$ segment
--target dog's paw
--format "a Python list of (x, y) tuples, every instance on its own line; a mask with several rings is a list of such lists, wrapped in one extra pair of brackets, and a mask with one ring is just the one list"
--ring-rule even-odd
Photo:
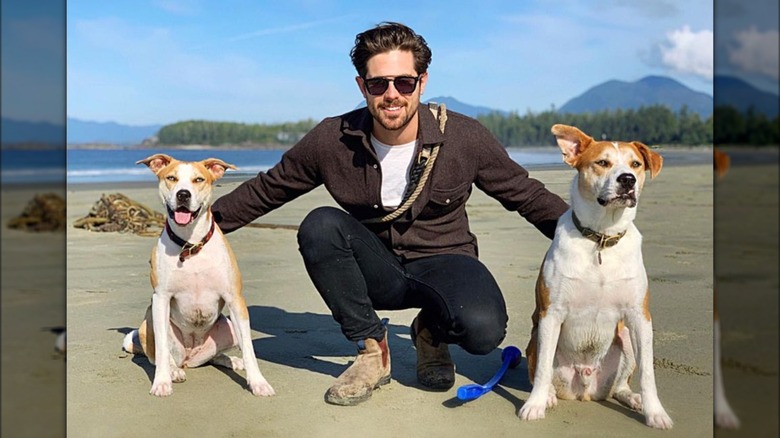
[(532, 406), (527, 403), (520, 408), (517, 415), (521, 418), (519, 419), (527, 421), (538, 420), (545, 418), (545, 406), (540, 406), (536, 405)]
[(55, 341), (55, 351), (60, 354), (65, 355), (66, 353), (66, 332), (64, 331), (58, 335)]
[(528, 421), (539, 420), (545, 418), (545, 411), (546, 409), (545, 404), (533, 404), (526, 402), (519, 410), (517, 414), (520, 419)]
[(642, 412), (643, 408), (641, 394), (632, 392), (630, 389), (625, 391), (621, 391), (614, 394), (614, 398), (622, 404), (630, 409), (638, 412)]
[(537, 388), (535, 387), (529, 398), (517, 413), (521, 420), (537, 420), (545, 418), (545, 412), (547, 408), (552, 408), (556, 406), (558, 401), (554, 387), (551, 384), (546, 391), (541, 387)]
[(739, 419), (734, 412), (729, 409), (720, 412), (716, 412), (714, 420), (716, 427), (726, 429), (737, 429), (740, 427), (740, 423)]
[(255, 396), (269, 397), (275, 395), (275, 391), (269, 383), (264, 380), (254, 382), (248, 382), (251, 391)]
[(239, 357), (229, 356), (225, 354), (218, 354), (213, 358), (209, 361), (213, 364), (225, 368), (231, 369), (235, 371), (240, 371), (245, 369), (245, 364), (242, 358)]
[(658, 429), (671, 429), (673, 426), (673, 422), (669, 415), (663, 410), (651, 413), (646, 413), (646, 424), (651, 427)]
[(163, 381), (159, 381), (155, 380), (151, 388), (150, 393), (151, 394), (158, 397), (164, 397), (169, 396), (173, 393), (172, 382), (169, 380)]
[(245, 369), (245, 367), (243, 359), (238, 357), (231, 357), (233, 356), (229, 357), (230, 361), (231, 367), (234, 371), (240, 371)]
[(179, 383), (186, 381), (186, 374), (184, 370), (180, 368), (176, 368), (171, 371), (171, 378), (172, 382)]
[(558, 400), (554, 390), (552, 390), (548, 395), (546, 406), (548, 408), (552, 408), (556, 406), (557, 406)]

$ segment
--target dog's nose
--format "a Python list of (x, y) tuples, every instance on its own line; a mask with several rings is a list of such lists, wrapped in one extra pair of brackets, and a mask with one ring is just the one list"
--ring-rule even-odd
[(191, 194), (189, 190), (181, 190), (177, 192), (176, 197), (178, 202), (180, 203), (184, 203), (189, 202), (191, 198)]
[(618, 183), (624, 188), (628, 189), (633, 187), (636, 182), (636, 178), (633, 174), (629, 173), (620, 174), (617, 178)]

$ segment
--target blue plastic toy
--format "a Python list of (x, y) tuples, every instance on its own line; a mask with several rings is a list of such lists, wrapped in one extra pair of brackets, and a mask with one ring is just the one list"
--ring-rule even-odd
[(521, 357), (521, 352), (516, 346), (506, 346), (502, 352), (502, 365), (498, 372), (484, 385), (475, 384), (471, 384), (460, 386), (457, 391), (457, 395), (458, 399), (466, 401), (473, 400), (492, 390), (495, 385), (499, 382), (509, 367), (515, 368), (520, 363)]

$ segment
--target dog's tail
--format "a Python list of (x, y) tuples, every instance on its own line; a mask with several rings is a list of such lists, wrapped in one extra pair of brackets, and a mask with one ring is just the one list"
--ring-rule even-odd
[(140, 344), (138, 334), (138, 330), (133, 330), (124, 337), (122, 348), (125, 352), (133, 354), (143, 354), (143, 350)]
[(55, 351), (60, 354), (65, 355), (66, 353), (66, 331), (61, 331), (63, 332), (60, 332), (55, 341)]

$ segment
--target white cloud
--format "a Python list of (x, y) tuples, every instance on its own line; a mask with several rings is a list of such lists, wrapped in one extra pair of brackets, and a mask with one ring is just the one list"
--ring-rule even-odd
[(780, 63), (778, 55), (778, 42), (780, 39), (780, 35), (777, 30), (769, 30), (765, 32), (758, 31), (754, 26), (749, 29), (738, 32), (734, 35), (738, 46), (728, 49), (729, 61), (736, 66), (747, 73), (755, 73), (775, 79), (779, 78)]
[(714, 44), (713, 31), (704, 29), (698, 32), (692, 31), (687, 25), (667, 33), (667, 44), (660, 45), (661, 56), (663, 65), (677, 72), (695, 75), (711, 81), (713, 76)]

